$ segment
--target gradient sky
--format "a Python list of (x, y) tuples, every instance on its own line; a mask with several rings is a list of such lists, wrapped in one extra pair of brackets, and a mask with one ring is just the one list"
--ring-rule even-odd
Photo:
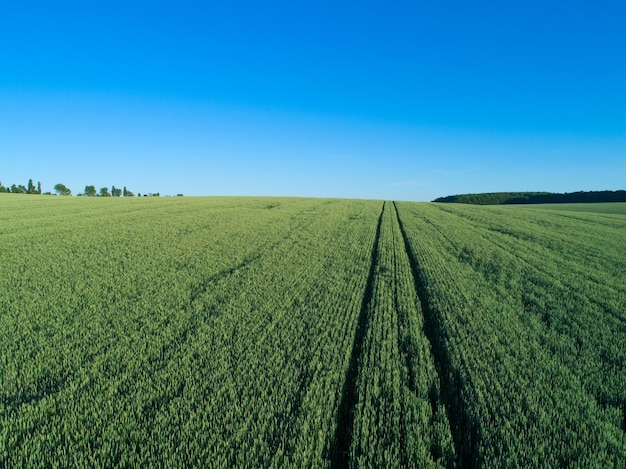
[(457, 193), (538, 190), (559, 192), (626, 189), (626, 1), (431, 2), (297, 1), (146, 2), (129, 1), (33, 2), (26, 0), (0, 5), (0, 181), (5, 185), (41, 180), (45, 191), (61, 181), (78, 194), (86, 185), (127, 187), (136, 192), (195, 195), (258, 195), (375, 198), (422, 201)]

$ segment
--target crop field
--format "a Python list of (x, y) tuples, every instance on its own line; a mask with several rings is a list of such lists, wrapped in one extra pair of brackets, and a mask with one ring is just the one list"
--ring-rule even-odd
[(626, 218), (617, 203), (607, 210), (589, 210), (323, 199), (267, 198), (106, 198), (0, 195), (0, 467), (626, 467)]
[(524, 205), (524, 208), (528, 208), (538, 210), (556, 210), (571, 211), (595, 213), (618, 214), (626, 215), (626, 202), (615, 202), (611, 203), (585, 203), (571, 204), (567, 203), (551, 204), (534, 204)]

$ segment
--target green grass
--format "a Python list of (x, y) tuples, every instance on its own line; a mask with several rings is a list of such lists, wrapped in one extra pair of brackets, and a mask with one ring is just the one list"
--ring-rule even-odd
[(517, 206), (514, 207), (530, 208), (540, 210), (550, 210), (594, 213), (617, 214), (623, 215), (626, 214), (626, 202), (616, 202), (612, 203), (588, 203), (566, 204), (532, 204)]
[(570, 212), (561, 207), (492, 207), (351, 200), (280, 198), (67, 198), (0, 194), (0, 467), (344, 467), (557, 467), (622, 467), (626, 457), (626, 262), (626, 219), (619, 213)]

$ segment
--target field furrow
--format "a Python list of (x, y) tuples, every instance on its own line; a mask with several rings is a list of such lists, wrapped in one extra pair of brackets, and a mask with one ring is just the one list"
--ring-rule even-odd
[[(418, 265), (426, 298), (439, 327), (438, 334), (447, 358), (446, 370), (451, 379), (448, 385), (459, 398), (458, 414), (450, 419), (464, 419), (466, 427), (454, 426), (455, 440), (464, 442), (464, 447), (458, 448), (459, 464), (463, 466), (512, 464), (519, 465), (537, 465), (570, 464), (584, 467), (592, 461), (610, 466), (619, 465), (625, 450), (619, 414), (603, 410), (586, 390), (574, 372), (562, 366), (561, 359), (547, 344), (543, 326), (529, 321), (506, 290), (491, 283), (489, 276), (480, 275), (463, 257), (463, 247), (480, 240), (479, 231), (463, 229), (453, 214), (444, 214), (436, 207), (398, 204), (401, 218)], [(478, 261), (505, 255), (493, 246), (476, 257)], [(506, 269), (509, 264), (504, 259), (492, 262), (493, 268)], [(546, 314), (554, 314), (553, 306), (547, 305)], [(534, 274), (529, 271), (520, 274), (524, 279)], [(576, 310), (568, 308), (569, 314), (578, 314)], [(580, 426), (581, 417), (586, 426)]]
[(349, 460), (351, 467), (446, 467), (454, 464), (454, 450), (445, 408), (440, 399), (440, 387), (430, 344), (424, 333), (424, 318), (415, 291), (408, 258), (399, 229), (396, 211), (391, 203), (386, 203), (382, 216), (377, 249), (373, 258), (374, 272), (372, 280), (372, 294), (365, 311), (366, 317), (362, 349), (358, 363), (358, 377), (355, 383), (356, 398)]
[(372, 248), (369, 272), (358, 318), (357, 325), (351, 350), (349, 363), (338, 409), (336, 426), (332, 454), (334, 467), (344, 467), (348, 464), (353, 438), (353, 433), (355, 414), (355, 408), (358, 398), (357, 381), (363, 351), (363, 342), (368, 329), (369, 317), (368, 311), (372, 298), (374, 287), (374, 278), (376, 274), (376, 267), (379, 254), (379, 245), (381, 226), (385, 209), (384, 204), (378, 219), (374, 241)]

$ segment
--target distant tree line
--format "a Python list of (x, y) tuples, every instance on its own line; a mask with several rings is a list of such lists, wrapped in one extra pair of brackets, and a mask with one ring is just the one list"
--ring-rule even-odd
[[(119, 188), (113, 185), (109, 191), (109, 187), (102, 187), (98, 191), (94, 185), (86, 185), (83, 192), (78, 194), (78, 196), (105, 197), (134, 197), (135, 195), (132, 191), (128, 190), (126, 186)], [(27, 186), (13, 184), (9, 187), (4, 187), (0, 181), (0, 193), (34, 194), (45, 195), (51, 195), (52, 191), (43, 193), (41, 182), (37, 182), (36, 187), (32, 179), (29, 179)], [(55, 194), (63, 196), (72, 196), (72, 190), (62, 183), (58, 183), (53, 187)], [(144, 194), (144, 197), (149, 196), (161, 196), (157, 193)]]
[(93, 197), (99, 196), (102, 197), (134, 197), (134, 193), (130, 191), (124, 185), (123, 189), (117, 188), (113, 185), (109, 193), (108, 187), (103, 187), (96, 191), (96, 187), (93, 185), (86, 185), (83, 193), (78, 195)]
[(42, 194), (42, 189), (41, 182), (38, 182), (36, 187), (34, 184), (33, 180), (30, 178), (27, 186), (14, 184), (9, 187), (4, 187), (0, 181), (0, 193), (10, 193), (33, 194)]
[(582, 191), (570, 193), (528, 192), (505, 192), (455, 195), (437, 198), (432, 202), (449, 203), (458, 203), (482, 205), (515, 204), (533, 204), (556, 203), (593, 203), (616, 202), (626, 202), (626, 191), (622, 190), (616, 191)]

